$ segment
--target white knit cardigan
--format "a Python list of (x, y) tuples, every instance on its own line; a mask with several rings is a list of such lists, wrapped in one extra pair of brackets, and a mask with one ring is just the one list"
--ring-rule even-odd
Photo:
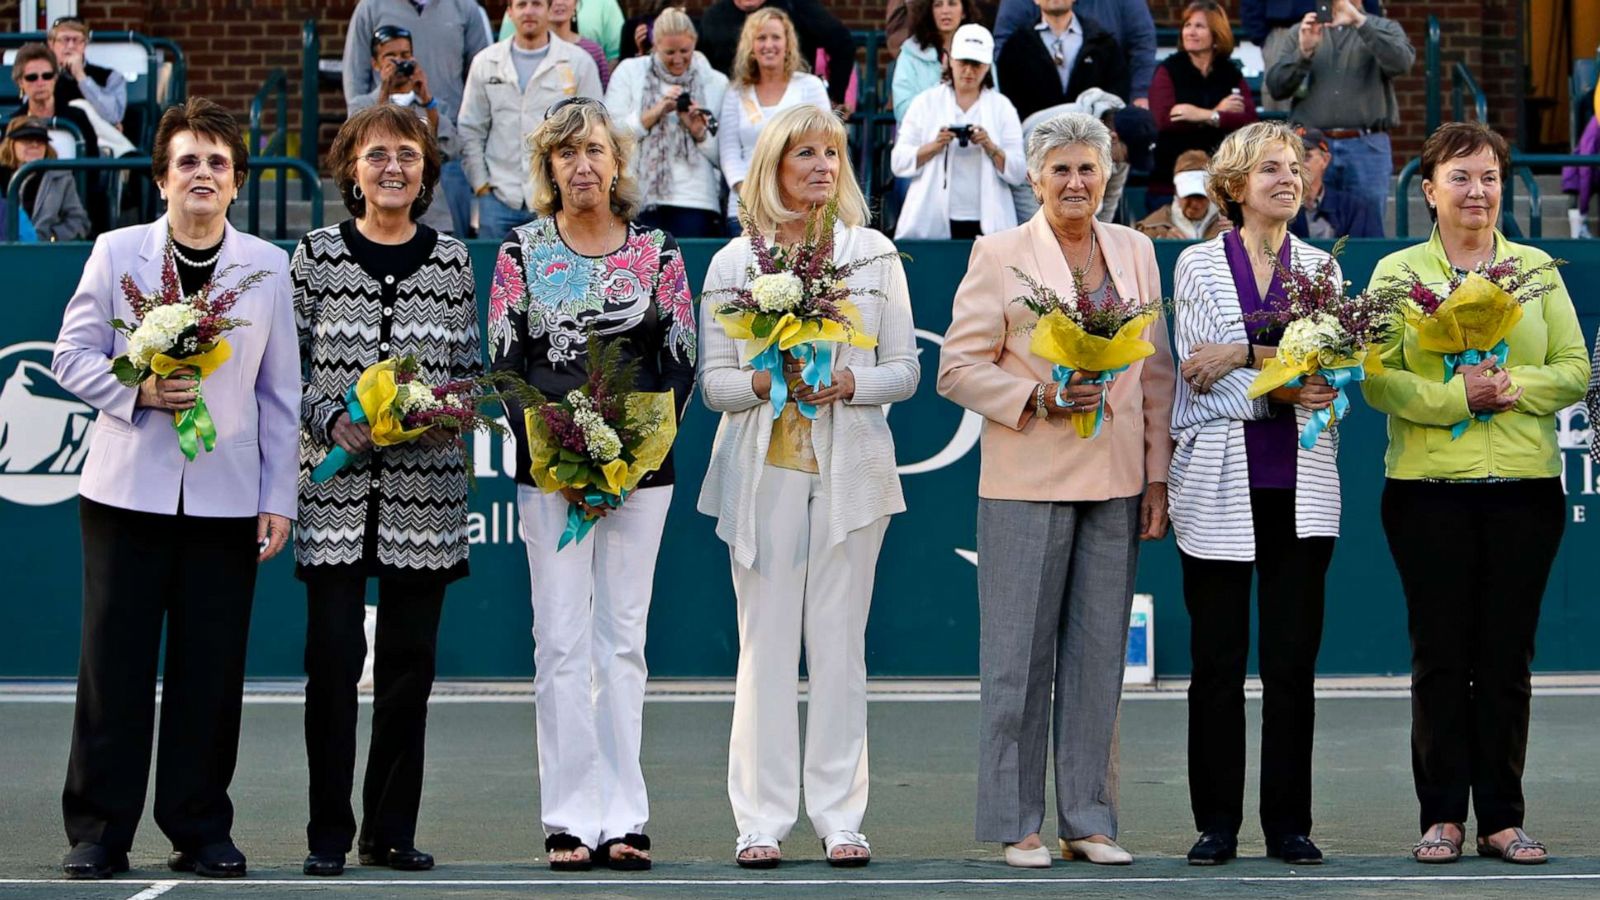
[[(873, 350), (840, 345), (835, 355), (834, 372), (849, 367), (856, 381), (853, 399), (820, 407), (812, 431), (822, 489), (828, 500), (829, 545), (841, 543), (849, 533), (905, 509), (884, 405), (908, 399), (916, 392), (920, 373), (908, 286), (899, 258), (864, 266), (846, 281), (862, 317), (863, 331), (878, 338)], [(739, 565), (755, 566), (758, 528), (755, 503), (772, 433), (772, 406), (754, 393), (744, 342), (731, 339), (714, 317), (720, 299), (709, 295), (701, 301), (699, 391), (709, 409), (723, 414), (698, 503), (698, 511), (717, 518), (717, 535), (729, 545)], [(749, 238), (737, 238), (726, 245), (711, 261), (705, 284), (706, 292), (747, 284), (752, 258)], [(835, 230), (834, 259), (841, 264), (894, 251), (892, 241), (873, 229), (841, 226)], [(883, 292), (883, 296), (861, 293), (864, 288)]]

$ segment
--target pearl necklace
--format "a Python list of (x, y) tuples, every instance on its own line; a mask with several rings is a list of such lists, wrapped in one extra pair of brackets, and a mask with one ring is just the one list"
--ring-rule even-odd
[(197, 261), (187, 258), (179, 248), (179, 244), (169, 236), (169, 245), (176, 260), (192, 268), (200, 269), (212, 266), (217, 262), (220, 257), (222, 246), (220, 242), (217, 249), (209, 259)]

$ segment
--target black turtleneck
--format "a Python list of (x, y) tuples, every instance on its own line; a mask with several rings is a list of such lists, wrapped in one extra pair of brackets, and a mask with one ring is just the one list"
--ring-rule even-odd
[(209, 261), (208, 265), (198, 267), (189, 265), (181, 257), (174, 260), (177, 273), (183, 293), (187, 296), (196, 292), (210, 280), (216, 269), (216, 258), (223, 241), (220, 240), (208, 247), (194, 248), (172, 237), (176, 253), (192, 261)]

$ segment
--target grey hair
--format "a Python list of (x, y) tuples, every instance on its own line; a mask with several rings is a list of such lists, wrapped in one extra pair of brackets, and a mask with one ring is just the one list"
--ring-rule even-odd
[(1097, 117), (1077, 112), (1065, 112), (1040, 123), (1031, 131), (1027, 146), (1027, 170), (1034, 179), (1040, 179), (1045, 159), (1055, 150), (1076, 144), (1085, 144), (1095, 151), (1102, 170), (1108, 178), (1112, 170), (1112, 141), (1110, 129)]

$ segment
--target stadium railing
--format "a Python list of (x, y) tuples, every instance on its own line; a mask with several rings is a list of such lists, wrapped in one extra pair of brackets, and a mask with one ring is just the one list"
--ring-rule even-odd
[[(1516, 181), (1520, 179), (1530, 194), (1530, 221), (1526, 236), (1533, 239), (1542, 238), (1542, 193), (1532, 170), (1539, 168), (1554, 168), (1573, 165), (1600, 166), (1600, 155), (1523, 153), (1513, 151), (1510, 162), (1515, 178), (1505, 185), (1502, 196), (1501, 228), (1510, 236), (1522, 235), (1522, 230), (1513, 217)], [(1396, 238), (1409, 238), (1409, 196), (1412, 180), (1420, 174), (1420, 157), (1411, 160), (1402, 168), (1396, 181), (1395, 194), (1395, 208)]]
[[(187, 96), (187, 60), (178, 44), (168, 39), (156, 38), (133, 31), (93, 31), (88, 55), (95, 56), (97, 46), (124, 44), (136, 45), (144, 52), (144, 71), (130, 71), (125, 67), (118, 67), (128, 79), (128, 110), (124, 118), (124, 128), (130, 140), (142, 148), (148, 148), (165, 102), (175, 102)], [(0, 48), (10, 51), (30, 43), (45, 43), (46, 32), (0, 33)], [(16, 86), (10, 77), (0, 79), (0, 103), (8, 103), (18, 98)], [(161, 77), (167, 53), (172, 57), (172, 69), (163, 95)]]

